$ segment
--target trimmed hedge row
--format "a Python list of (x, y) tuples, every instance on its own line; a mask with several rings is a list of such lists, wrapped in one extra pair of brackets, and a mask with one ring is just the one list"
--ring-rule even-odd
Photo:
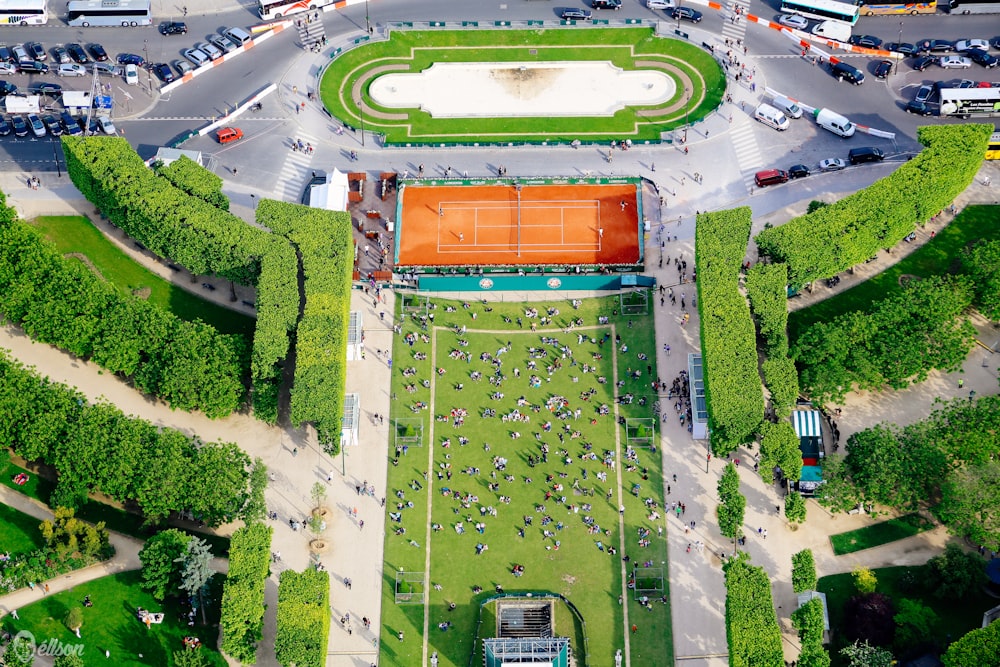
[(178, 262), (194, 274), (215, 275), (246, 285), (254, 285), (260, 272), (260, 259), (269, 247), (270, 235), (265, 231), (247, 224), (237, 217), (181, 190), (148, 168), (124, 138), (100, 137), (62, 137), (62, 143), (68, 172), (75, 186), (116, 226), (158, 255)]
[(262, 639), (263, 618), (265, 610), (265, 582), (268, 577), (271, 554), (270, 550), (272, 529), (262, 523), (252, 523), (236, 531), (232, 536), (229, 559), (229, 568), (222, 595), (220, 622), (223, 637), (221, 647), (224, 652), (244, 664), (256, 664), (257, 643)]
[(773, 605), (769, 578), (764, 569), (750, 564), (748, 554), (743, 552), (727, 561), (723, 566), (727, 590), (726, 605), (726, 622), (729, 651), (729, 663), (731, 667), (784, 667), (781, 635)]
[(748, 271), (746, 283), (747, 293), (755, 319), (765, 343), (767, 359), (761, 365), (765, 382), (771, 395), (772, 404), (778, 420), (788, 418), (799, 395), (798, 377), (789, 354), (787, 327), (788, 316), (787, 301), (787, 264), (757, 264)]
[(301, 573), (286, 569), (280, 574), (277, 614), (277, 627), (275, 639), (275, 651), (278, 662), (285, 667), (325, 667), (327, 654), (327, 647), (331, 618), (329, 605), (330, 589), (329, 574), (310, 568)]
[(200, 322), (188, 322), (100, 280), (79, 261), (64, 258), (51, 243), (24, 222), (0, 223), (0, 310), (8, 321), (19, 324), (32, 339), (50, 344), (81, 358), (91, 360), (112, 373), (129, 378), (137, 389), (165, 400), (175, 409), (203, 411), (208, 417), (223, 417), (238, 409), (244, 401), (243, 369), (247, 366), (247, 343), (243, 336), (222, 334)]
[(198, 198), (224, 211), (229, 211), (230, 200), (221, 191), (223, 182), (222, 178), (201, 166), (186, 156), (182, 156), (165, 167), (161, 164), (155, 165), (156, 173), (164, 177), (176, 187), (190, 195)]
[(818, 598), (813, 598), (793, 612), (791, 616), (793, 626), (798, 630), (801, 643), (801, 650), (797, 663), (802, 667), (829, 667), (831, 659), (823, 645), (825, 626), (822, 600)]
[(839, 201), (777, 227), (765, 229), (755, 238), (761, 253), (788, 264), (790, 284), (798, 288), (816, 280), (831, 277), (876, 255), (880, 250), (894, 246), (921, 224), (948, 206), (972, 181), (982, 162), (994, 126), (986, 124), (924, 126), (918, 129), (918, 140), (927, 147), (889, 176)]
[(181, 432), (126, 415), (109, 403), (88, 404), (84, 394), (40, 376), (0, 351), (0, 441), (27, 460), (54, 468), (58, 482), (49, 500), (51, 506), (79, 507), (91, 492), (102, 493), (119, 503), (136, 502), (149, 522), (157, 523), (173, 512), (188, 510), (213, 527), (234, 520), (245, 499), (250, 458), (234, 443), (204, 443)]
[(795, 553), (792, 557), (792, 582), (793, 590), (796, 594), (808, 591), (815, 591), (817, 587), (817, 577), (814, 556), (811, 550), (807, 548)]
[(763, 418), (764, 408), (763, 392), (757, 364), (756, 337), (746, 300), (739, 290), (739, 275), (751, 228), (751, 211), (749, 206), (725, 211), (699, 214), (696, 227), (696, 263), (698, 270), (698, 288), (705, 385), (712, 449), (721, 456), (733, 451), (741, 444), (751, 442)]
[(282, 368), (291, 344), (290, 335), (295, 331), (299, 312), (298, 261), (295, 249), (283, 239), (275, 239), (270, 249), (262, 258), (257, 290), (257, 316), (251, 363), (253, 414), (260, 420), (273, 424), (277, 422), (279, 393), (282, 379)]
[(311, 422), (316, 428), (319, 441), (327, 452), (335, 454), (339, 448), (345, 389), (347, 340), (353, 267), (353, 238), (349, 214), (313, 209), (295, 204), (265, 200), (258, 208), (258, 221), (278, 233), (288, 237), (298, 250), (304, 276), (305, 306), (297, 331), (295, 379), (291, 395), (291, 419), (296, 424)]

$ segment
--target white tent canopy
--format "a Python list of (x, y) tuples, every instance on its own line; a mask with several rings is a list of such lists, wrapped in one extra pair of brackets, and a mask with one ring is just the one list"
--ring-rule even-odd
[(347, 211), (349, 186), (347, 174), (336, 169), (326, 174), (326, 182), (314, 184), (311, 188), (309, 201), (311, 207), (334, 211)]

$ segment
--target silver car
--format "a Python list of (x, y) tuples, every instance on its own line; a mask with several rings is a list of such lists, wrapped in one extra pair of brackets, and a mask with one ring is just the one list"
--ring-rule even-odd
[(197, 67), (199, 67), (210, 61), (209, 56), (203, 51), (198, 48), (190, 48), (183, 51), (183, 55)]
[(213, 61), (222, 57), (224, 54), (219, 48), (212, 44), (207, 42), (196, 43), (195, 48), (196, 48), (202, 51)]
[(210, 42), (220, 49), (225, 53), (231, 52), (237, 49), (237, 45), (224, 35), (218, 34), (220, 35), (215, 35), (210, 38)]

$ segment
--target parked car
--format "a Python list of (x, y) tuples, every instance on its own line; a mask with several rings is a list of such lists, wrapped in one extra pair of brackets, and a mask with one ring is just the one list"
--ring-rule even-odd
[(190, 48), (183, 51), (183, 55), (187, 58), (197, 67), (209, 62), (209, 56), (197, 48)]
[(874, 75), (879, 79), (886, 79), (891, 72), (893, 65), (891, 61), (883, 60), (877, 62), (874, 69)]
[(561, 11), (560, 16), (562, 20), (581, 21), (591, 20), (592, 16), (592, 12), (588, 10), (568, 8)]
[(62, 86), (59, 84), (51, 82), (37, 81), (30, 84), (27, 91), (32, 94), (46, 95), (53, 96), (61, 94), (62, 90)]
[(109, 60), (109, 56), (103, 46), (97, 43), (91, 43), (88, 48), (95, 61), (104, 62)]
[(118, 54), (117, 61), (119, 65), (134, 65), (141, 68), (145, 63), (143, 57), (135, 54), (126, 53)]
[(224, 35), (219, 34), (211, 36), (209, 41), (224, 53), (228, 53), (234, 51), (238, 48), (238, 45), (230, 40), (229, 38)]
[(673, 8), (670, 14), (671, 18), (687, 20), (694, 23), (698, 23), (702, 20), (703, 16), (702, 12), (685, 6)]
[(847, 81), (856, 85), (861, 85), (864, 81), (864, 74), (857, 68), (844, 62), (837, 62), (832, 68), (832, 73), (834, 77), (841, 81)]
[(961, 53), (973, 49), (978, 49), (987, 52), (990, 46), (988, 40), (982, 39), (966, 39), (955, 42), (954, 46), (954, 50)]
[(790, 178), (801, 178), (806, 177), (810, 175), (810, 168), (803, 164), (797, 164), (792, 166), (788, 169), (788, 173)]
[(56, 73), (60, 76), (84, 76), (88, 74), (87, 69), (85, 66), (78, 64), (61, 64), (56, 68)]
[(676, 4), (675, 0), (646, 0), (646, 7), (652, 10), (661, 9), (665, 10), (674, 8)]
[(40, 118), (35, 114), (28, 114), (28, 122), (34, 135), (39, 138), (46, 136), (46, 129), (44, 124)]
[(934, 87), (930, 85), (921, 85), (918, 89), (914, 97), (914, 102), (924, 103), (928, 102), (933, 95), (935, 91)]
[(180, 76), (182, 76), (189, 72), (193, 70), (193, 66), (189, 61), (185, 60), (175, 60), (173, 63), (174, 68), (175, 68)]
[(176, 80), (176, 76), (169, 66), (164, 63), (160, 63), (153, 66), (152, 70), (163, 83), (169, 83)]
[(71, 61), (68, 51), (63, 46), (56, 46), (51, 49), (53, 57), (53, 62), (61, 64), (70, 63)]
[(805, 17), (795, 14), (782, 14), (778, 20), (779, 24), (795, 29), (802, 30), (807, 30), (809, 23)]
[(29, 60), (25, 61), (18, 61), (18, 71), (25, 74), (32, 74), (47, 73), (49, 70), (48, 65), (39, 61)]
[(927, 103), (914, 100), (909, 102), (905, 105), (904, 110), (908, 113), (924, 116), (930, 116), (933, 112)]
[(105, 134), (112, 135), (116, 134), (116, 129), (109, 116), (100, 116), (97, 120), (98, 125)]
[(133, 64), (125, 64), (124, 76), (126, 84), (131, 85), (137, 85), (139, 82), (138, 67)]
[(108, 62), (94, 62), (92, 65), (92, 71), (96, 71), (98, 74), (105, 75), (111, 75), (115, 76), (119, 75), (123, 72), (123, 68), (122, 68), (116, 64)]
[(967, 57), (950, 55), (941, 57), (938, 64), (943, 68), (950, 69), (959, 68), (966, 69), (970, 67), (972, 63), (971, 59)]
[(79, 122), (67, 111), (63, 110), (60, 115), (60, 119), (64, 129), (67, 134), (74, 136), (82, 134), (82, 129)]
[(19, 115), (13, 115), (11, 118), (11, 122), (15, 136), (19, 137), (23, 137), (27, 136), (29, 130), (28, 125), (24, 118)]
[(221, 58), (224, 54), (219, 48), (207, 41), (195, 44), (195, 47), (207, 54), (211, 61)]
[(906, 55), (915, 55), (918, 51), (917, 47), (913, 44), (900, 42), (891, 42), (886, 44), (885, 45), (885, 49), (892, 52), (900, 53)]
[(13, 60), (18, 63), (26, 61), (31, 61), (33, 59), (26, 49), (20, 45), (13, 45), (12, 50)]
[(240, 128), (230, 127), (225, 127), (218, 130), (217, 135), (217, 139), (220, 144), (225, 144), (237, 141), (243, 138), (244, 134)]
[(0, 63), (13, 63), (15, 60), (14, 55), (10, 47), (9, 47), (4, 43), (0, 43)]
[(72, 60), (78, 64), (84, 65), (89, 63), (90, 60), (85, 51), (80, 44), (74, 43), (70, 43), (65, 46), (67, 51)]
[(834, 171), (846, 168), (847, 162), (841, 158), (830, 158), (820, 161), (820, 169), (823, 171)]
[(946, 52), (954, 49), (954, 43), (948, 40), (938, 39), (933, 39), (931, 40), (923, 40), (917, 44), (918, 51), (926, 53), (935, 52)]
[(44, 47), (38, 42), (25, 42), (25, 48), (33, 59), (37, 61), (43, 61), (47, 60), (47, 54)]
[(171, 21), (165, 23), (160, 26), (160, 31), (162, 35), (183, 35), (187, 33), (187, 28), (186, 24), (182, 22)]
[(870, 162), (875, 162), (882, 161), (885, 157), (883, 151), (876, 147), (860, 147), (850, 149), (848, 159), (851, 165), (855, 165)]
[(0, 116), (0, 136), (9, 136), (12, 132), (12, 126), (4, 116)]
[(0, 75), (10, 75), (18, 73), (19, 69), (18, 69), (17, 65), (9, 62), (0, 62)]
[(972, 49), (966, 52), (967, 57), (973, 62), (986, 68), (991, 68), (996, 66), (1000, 60), (995, 56), (986, 52), (987, 51), (976, 49)]
[(866, 48), (878, 49), (884, 41), (877, 37), (869, 35), (852, 35), (849, 40), (850, 44)]
[(0, 96), (5, 96), (17, 93), (17, 86), (8, 82), (4, 81), (0, 81)]
[(959, 83), (957, 87), (961, 89), (969, 89), (975, 87), (975, 82), (967, 79), (962, 79)]
[(928, 67), (933, 64), (937, 61), (937, 57), (927, 56), (922, 56), (914, 60), (912, 64), (913, 69), (917, 71), (924, 71)]
[(55, 117), (50, 114), (45, 114), (41, 119), (49, 133), (53, 136), (61, 136), (64, 132), (62, 127)]
[(622, 4), (621, 0), (592, 0), (592, 7), (597, 10), (607, 9), (616, 10), (616, 11), (621, 9)]

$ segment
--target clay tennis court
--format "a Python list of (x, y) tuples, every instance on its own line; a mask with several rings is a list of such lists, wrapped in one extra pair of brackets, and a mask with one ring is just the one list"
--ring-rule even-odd
[(521, 185), (504, 182), (490, 185), (425, 185), (409, 183), (400, 188), (397, 215), (399, 226), (396, 236), (396, 265), (406, 267), (449, 266), (569, 264), (574, 265), (638, 265), (641, 260), (640, 201), (636, 182), (609, 184)]

